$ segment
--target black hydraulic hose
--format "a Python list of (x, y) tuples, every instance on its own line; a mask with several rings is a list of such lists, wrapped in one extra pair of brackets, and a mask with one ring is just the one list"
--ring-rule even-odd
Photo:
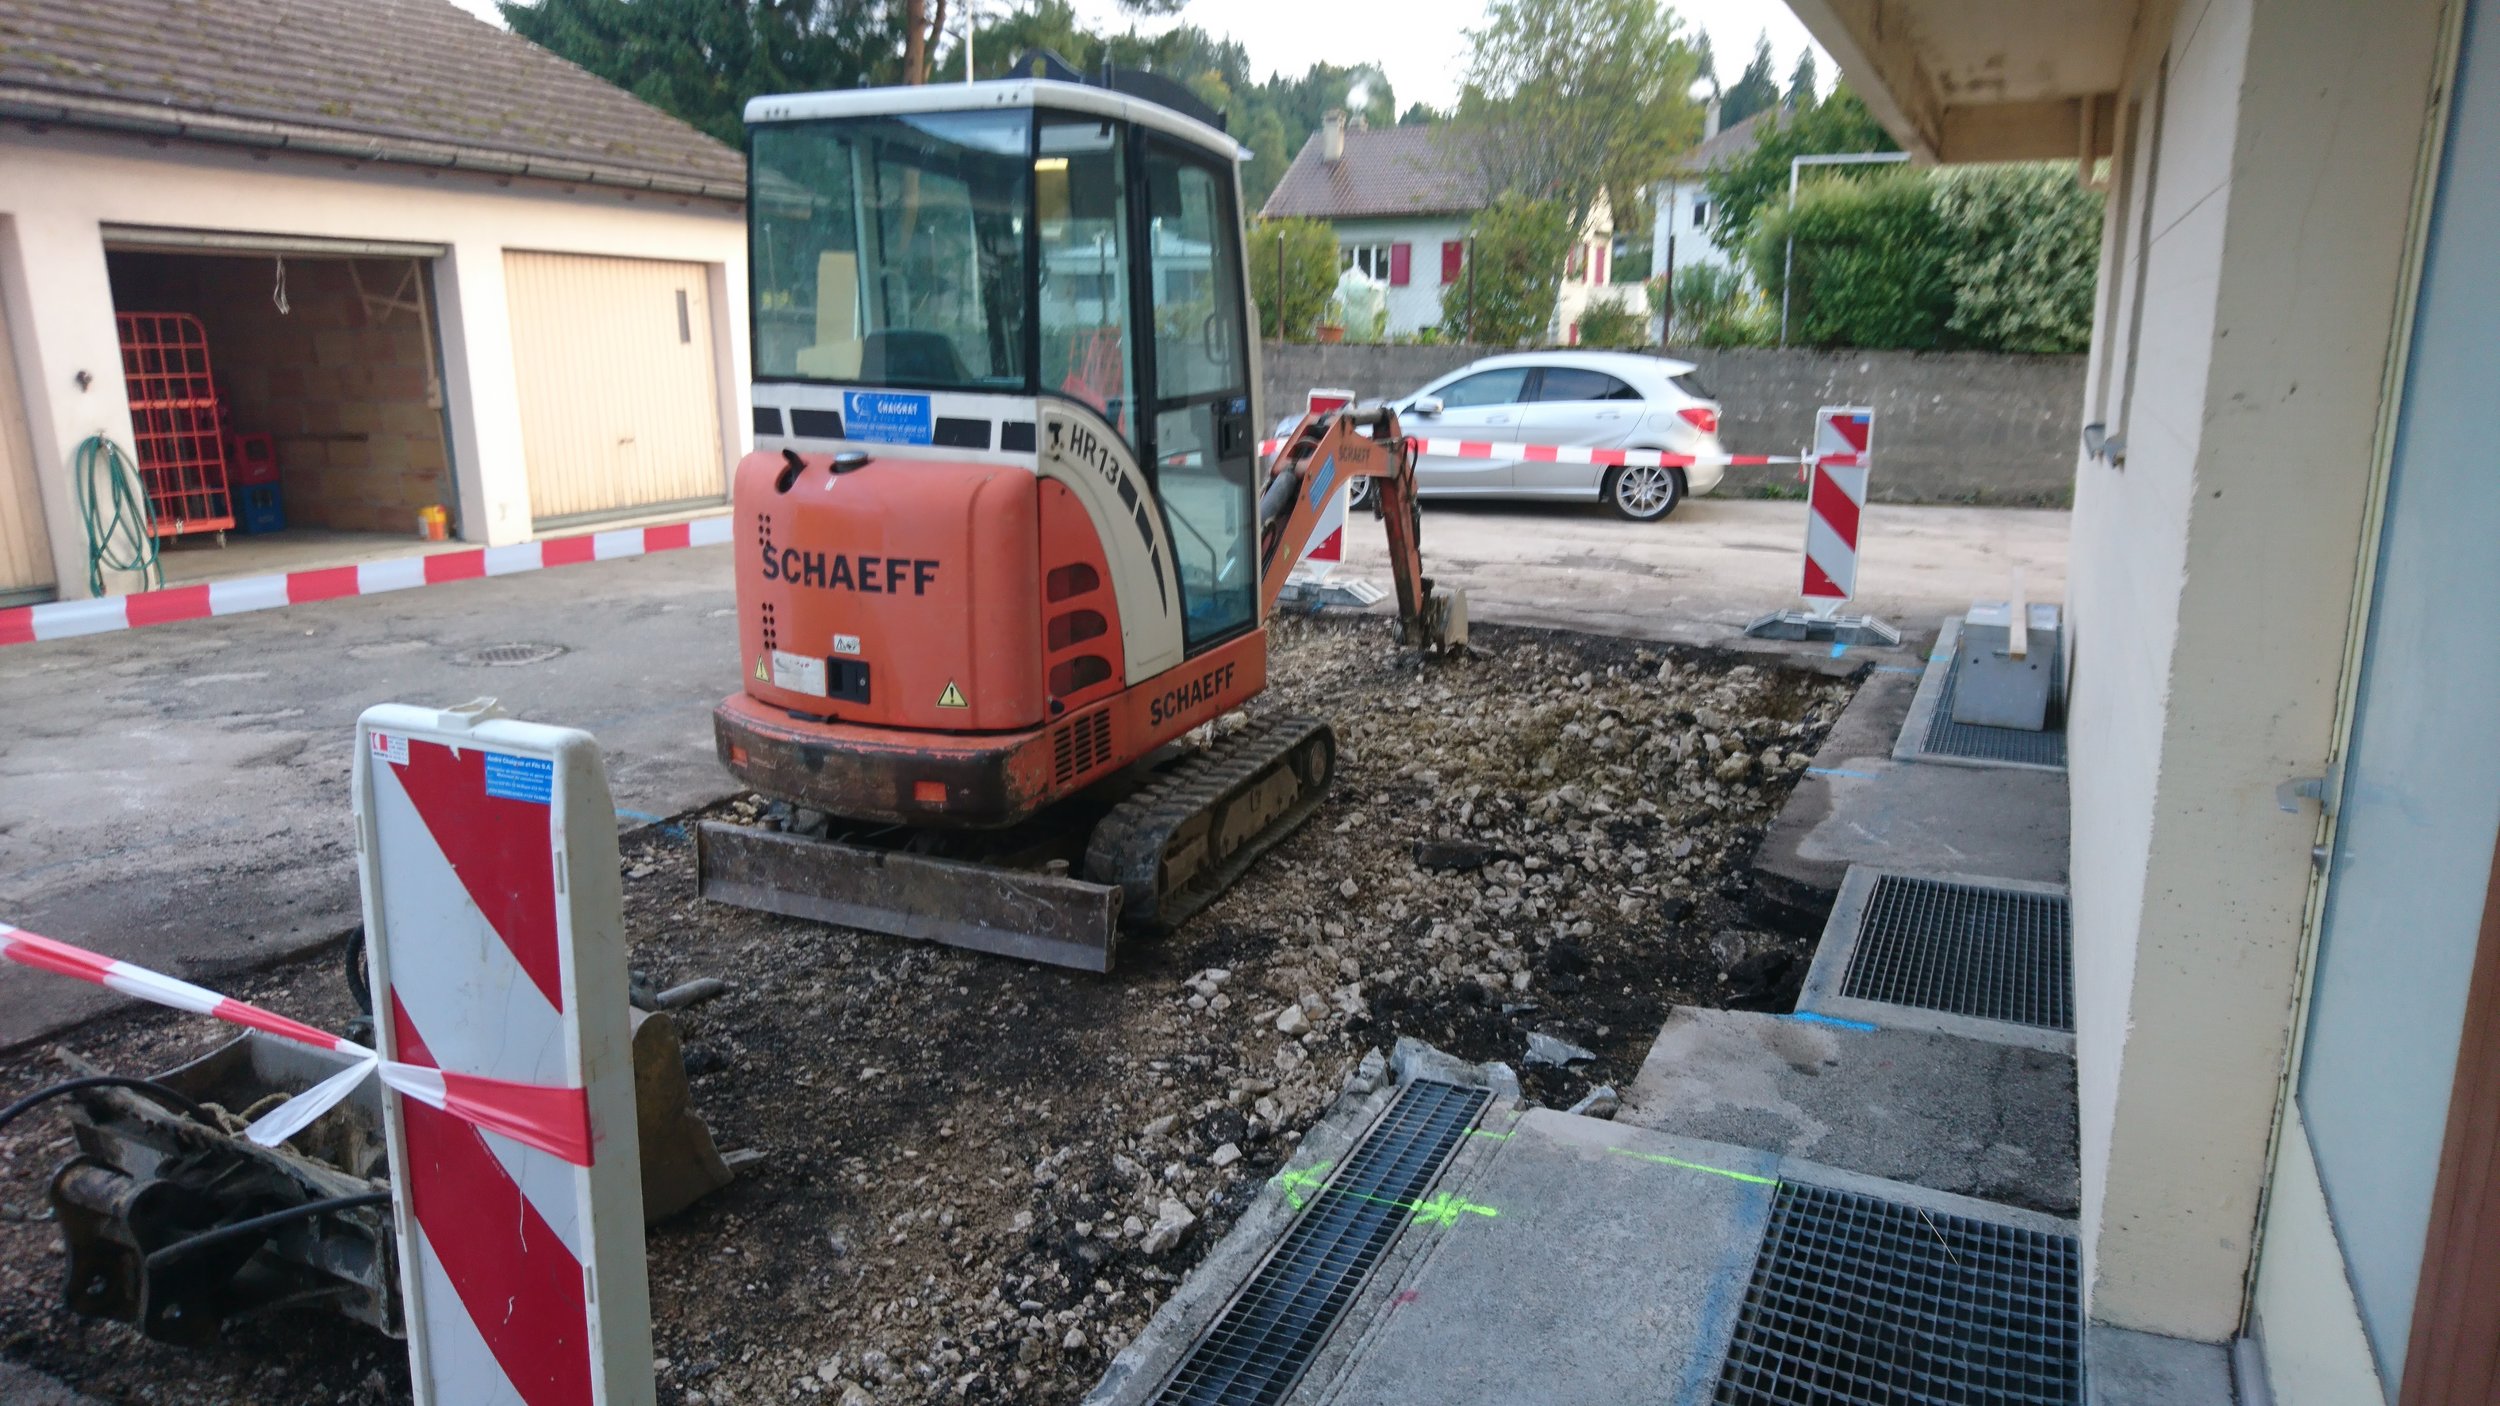
[(98, 1075), (73, 1079), (35, 1091), (0, 1109), (0, 1129), (4, 1129), (24, 1113), (53, 1098), (90, 1088), (115, 1087), (131, 1089), (148, 1095), (179, 1110), (199, 1122), (216, 1127), (215, 1119), (197, 1102), (176, 1090), (157, 1081), (130, 1076)]
[(340, 1211), (391, 1204), (394, 1194), (386, 1191), (351, 1195), (314, 1201), (215, 1228), (159, 1248), (148, 1255), (145, 1262), (147, 1270), (154, 1271), (169, 1261), (216, 1244), (262, 1234), (269, 1230), (297, 1221)]

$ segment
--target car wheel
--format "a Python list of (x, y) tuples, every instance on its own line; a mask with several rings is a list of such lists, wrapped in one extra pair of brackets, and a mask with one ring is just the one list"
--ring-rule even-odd
[(1611, 469), (1602, 483), (1601, 494), (1606, 504), (1622, 517), (1637, 521), (1651, 521), (1668, 517), (1685, 496), (1685, 480), (1681, 470), (1662, 466), (1627, 466)]
[(1349, 511), (1369, 509), (1375, 490), (1375, 480), (1367, 475), (1355, 478), (1347, 490), (1346, 501)]

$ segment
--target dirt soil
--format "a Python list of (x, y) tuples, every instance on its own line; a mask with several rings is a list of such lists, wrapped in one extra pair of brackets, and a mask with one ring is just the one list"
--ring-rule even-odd
[[(648, 1246), (662, 1403), (1075, 1402), (1225, 1230), (1366, 1053), (1410, 1034), (1470, 1060), (1508, 1060), (1534, 1099), (1565, 1107), (1596, 1084), (1626, 1085), (1675, 1004), (1788, 1009), (1814, 936), (1752, 892), (1751, 850), (1852, 690), (1851, 682), (1739, 659), (1582, 636), (1480, 627), (1471, 658), (1422, 660), (1395, 647), (1384, 622), (1279, 620), (1270, 688), (1255, 710), (1330, 717), (1342, 747), (1333, 794), (1309, 824), (1177, 935), (1127, 948), (1110, 977), (1084, 976), (708, 904), (695, 897), (692, 842), (682, 822), (635, 831), (622, 841), (634, 966), (659, 985), (717, 974), (734, 992), (682, 1016), (695, 1101), (723, 1146), (764, 1152), (735, 1185), (652, 1231)], [(403, 1346), (315, 1313), (232, 1327), (214, 1351), (165, 1348), (59, 1307), (59, 1245), (40, 1190), (68, 1145), (59, 1113), (40, 1113), (0, 1136), (0, 1352), (107, 1402), (362, 1406), (410, 1399)], [(228, 1032), (193, 1018), (144, 1011), (86, 1026), (62, 1043), (116, 1072), (157, 1071), (221, 1041)], [(235, 994), (337, 1029), (354, 1014), (335, 953), (227, 983)], [(12, 1094), (63, 1077), (47, 1046), (0, 1061), (0, 1089)], [(1530, 1034), (1558, 1036), (1590, 1054), (1561, 1067), (1527, 1063)]]

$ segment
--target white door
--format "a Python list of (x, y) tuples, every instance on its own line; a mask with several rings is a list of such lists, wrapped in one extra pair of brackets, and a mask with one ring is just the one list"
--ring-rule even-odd
[(532, 516), (540, 524), (644, 509), (720, 501), (726, 493), (718, 369), (706, 266), (692, 263), (506, 251), (505, 270)]
[[(1443, 402), (1443, 410), (1432, 416), (1409, 415), (1408, 433), (1421, 438), (1505, 442), (1519, 442), (1533, 367), (1508, 367), (1477, 372), (1427, 393)], [(1513, 482), (1514, 462), (1504, 459), (1427, 455), (1420, 457), (1417, 466), (1418, 487), (1426, 492), (1453, 494), (1508, 492)]]
[[(1532, 444), (1592, 448), (1619, 448), (1640, 422), (1646, 406), (1639, 392), (1623, 381), (1602, 371), (1575, 367), (1548, 367), (1542, 371), (1535, 401), (1527, 409), (1523, 439)], [(1528, 461), (1515, 470), (1515, 485), (1523, 492), (1581, 497), (1595, 495), (1604, 470), (1595, 465)]]
[(2500, 699), (2500, 662), (2481, 619), (2500, 587), (2500, 478), (2493, 474), (2491, 398), (2500, 374), (2500, 178), (2500, 39), (2492, 6), (2470, 13), (2420, 287), (2328, 874), (2314, 986), (2296, 1094), (2355, 1299), (2390, 1399), (2400, 1390), (2462, 1035), (2465, 1001), (2500, 828), (2500, 750), (2490, 745)]

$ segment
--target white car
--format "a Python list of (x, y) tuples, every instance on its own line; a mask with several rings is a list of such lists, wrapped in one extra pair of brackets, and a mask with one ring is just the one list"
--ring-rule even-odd
[[(1476, 361), (1392, 402), (1412, 438), (1654, 451), (1718, 458), (1718, 405), (1695, 379), (1693, 363), (1633, 353), (1552, 351), (1500, 355)], [(1478, 458), (1426, 455), (1417, 461), (1420, 497), (1598, 499), (1626, 518), (1644, 521), (1666, 518), (1688, 493), (1709, 493), (1725, 476), (1722, 464), (1707, 462), (1684, 468), (1645, 466), (1616, 467), (1500, 457)]]

